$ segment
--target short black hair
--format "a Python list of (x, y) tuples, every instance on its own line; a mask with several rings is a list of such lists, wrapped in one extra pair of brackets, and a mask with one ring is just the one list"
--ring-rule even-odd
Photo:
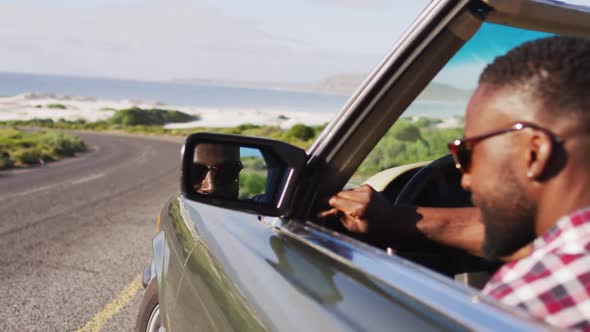
[(532, 97), (540, 101), (546, 114), (550, 117), (558, 115), (565, 118), (570, 118), (581, 123), (585, 130), (590, 130), (590, 39), (566, 36), (553, 36), (527, 42), (513, 49), (506, 54), (498, 57), (484, 69), (479, 79), (479, 83), (487, 83), (509, 88), (521, 89), (530, 93)]

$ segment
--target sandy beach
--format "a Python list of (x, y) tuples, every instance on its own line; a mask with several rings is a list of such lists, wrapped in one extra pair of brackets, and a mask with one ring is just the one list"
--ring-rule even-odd
[[(240, 108), (212, 108), (177, 106), (154, 102), (149, 102), (134, 100), (104, 100), (91, 97), (58, 95), (56, 94), (25, 93), (8, 97), (0, 97), (0, 121), (17, 120), (28, 120), (36, 118), (57, 120), (62, 119), (73, 121), (82, 119), (91, 122), (108, 119), (117, 110), (137, 106), (145, 109), (154, 108), (177, 110), (188, 114), (200, 116), (200, 120), (187, 123), (172, 123), (165, 126), (167, 128), (222, 127), (232, 127), (247, 123), (251, 124), (280, 126), (282, 128), (288, 128), (298, 123), (303, 123), (307, 125), (320, 125), (330, 121), (336, 113), (322, 112), (308, 112), (288, 110), (276, 110)], [(50, 105), (62, 105), (66, 108), (55, 107)]]
[[(193, 107), (169, 105), (159, 102), (150, 102), (138, 100), (110, 100), (79, 96), (70, 96), (42, 93), (25, 93), (7, 97), (0, 97), (0, 121), (40, 119), (51, 119), (55, 121), (62, 119), (72, 121), (83, 119), (88, 122), (93, 122), (108, 119), (118, 110), (136, 106), (145, 109), (155, 108), (172, 110), (176, 110), (193, 115), (199, 115), (200, 119), (196, 121), (184, 123), (169, 123), (163, 127), (170, 129), (181, 128), (212, 128), (233, 127), (245, 124), (265, 125), (276, 126), (286, 129), (296, 124), (301, 123), (311, 126), (325, 124), (333, 119), (337, 112), (311, 112), (292, 110), (244, 108), (204, 107)], [(434, 126), (440, 128), (462, 127), (462, 120), (454, 115), (440, 118), (442, 122)], [(408, 116), (416, 121), (420, 116)], [(64, 107), (54, 107), (60, 104)]]

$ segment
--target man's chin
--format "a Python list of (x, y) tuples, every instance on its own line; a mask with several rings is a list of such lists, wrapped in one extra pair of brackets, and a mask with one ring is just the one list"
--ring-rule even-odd
[(524, 239), (523, 229), (519, 229), (519, 224), (515, 222), (505, 224), (506, 220), (496, 221), (493, 219), (482, 210), (482, 215), (484, 219), (485, 231), (485, 237), (482, 247), (482, 251), (486, 259), (495, 260), (512, 255), (522, 247), (528, 243), (528, 239)]
[(529, 236), (525, 236), (525, 234), (521, 234), (521, 236), (511, 236), (511, 232), (501, 232), (489, 236), (490, 232), (488, 228), (486, 230), (486, 235), (482, 247), (482, 251), (485, 258), (491, 260), (496, 260), (513, 255), (520, 249), (528, 244), (534, 239), (534, 235)]
[(512, 248), (512, 246), (509, 247), (505, 245), (494, 244), (490, 244), (488, 240), (486, 239), (483, 244), (482, 250), (485, 258), (489, 260), (499, 260), (503, 257), (508, 257), (515, 253), (520, 247)]

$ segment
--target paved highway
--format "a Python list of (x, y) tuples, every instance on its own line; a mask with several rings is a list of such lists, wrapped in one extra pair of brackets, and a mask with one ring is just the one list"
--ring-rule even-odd
[(24, 170), (2, 171), (0, 177), (0, 331), (128, 331), (132, 330), (143, 291), (137, 281), (151, 255), (151, 240), (156, 232), (156, 218), (161, 206), (179, 189), (180, 140), (176, 141), (137, 137), (104, 135), (84, 133), (80, 134), (91, 150), (78, 157)]

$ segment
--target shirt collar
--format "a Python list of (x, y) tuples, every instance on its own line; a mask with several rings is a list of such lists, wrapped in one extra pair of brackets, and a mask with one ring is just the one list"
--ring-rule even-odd
[[(541, 236), (535, 239), (533, 243), (533, 252), (541, 250), (546, 250), (565, 245), (561, 242), (576, 240), (585, 237), (590, 237), (590, 206), (578, 210), (566, 216), (560, 218), (555, 225), (548, 230)], [(568, 234), (567, 239), (562, 239), (566, 233)], [(581, 240), (579, 244), (583, 243)]]

